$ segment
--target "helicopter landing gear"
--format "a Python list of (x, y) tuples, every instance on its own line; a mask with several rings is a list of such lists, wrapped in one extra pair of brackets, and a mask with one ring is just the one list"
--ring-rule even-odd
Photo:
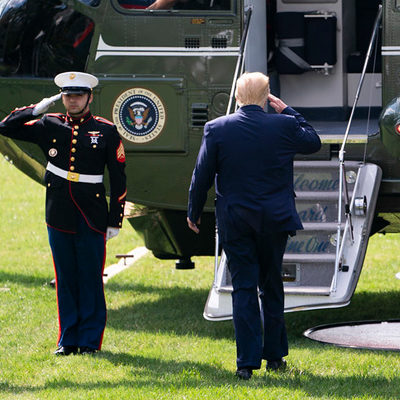
[(192, 259), (188, 258), (184, 258), (186, 259), (179, 259), (175, 264), (176, 269), (183, 270), (194, 269), (195, 267), (195, 263), (190, 260)]

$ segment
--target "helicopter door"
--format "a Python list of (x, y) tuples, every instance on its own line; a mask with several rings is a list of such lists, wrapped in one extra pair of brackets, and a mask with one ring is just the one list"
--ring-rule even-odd
[(276, 14), (276, 32), (278, 44), (276, 55), (276, 67), (279, 74), (300, 74), (312, 70), (323, 70), (327, 71), (332, 68), (336, 63), (336, 17), (333, 13), (323, 12), (311, 12), (307, 13), (295, 12), (281, 12)]

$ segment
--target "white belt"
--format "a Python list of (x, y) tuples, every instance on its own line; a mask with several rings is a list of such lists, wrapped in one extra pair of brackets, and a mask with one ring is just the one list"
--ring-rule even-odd
[(102, 183), (103, 181), (103, 175), (96, 175), (80, 174), (75, 172), (63, 170), (64, 169), (59, 168), (52, 164), (53, 163), (48, 162), (46, 169), (54, 174), (67, 180), (75, 182), (90, 183)]

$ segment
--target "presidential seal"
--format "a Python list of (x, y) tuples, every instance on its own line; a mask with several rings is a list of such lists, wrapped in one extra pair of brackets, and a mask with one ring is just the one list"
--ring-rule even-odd
[(162, 131), (164, 126), (166, 117), (164, 105), (156, 94), (144, 88), (132, 88), (122, 93), (115, 102), (113, 108), (113, 121), (121, 135), (126, 139), (135, 143), (146, 143), (151, 141), (158, 137)]

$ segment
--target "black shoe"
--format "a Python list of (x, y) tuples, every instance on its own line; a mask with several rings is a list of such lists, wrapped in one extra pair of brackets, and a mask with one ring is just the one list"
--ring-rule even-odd
[(235, 374), (239, 379), (248, 380), (251, 378), (252, 374), (252, 370), (248, 368), (238, 368)]
[(84, 346), (82, 347), (80, 347), (80, 354), (93, 354), (97, 352), (97, 349), (92, 348)]
[(287, 363), (285, 359), (283, 358), (282, 358), (278, 360), (267, 361), (266, 370), (269, 371), (276, 371), (280, 370), (283, 371), (286, 369)]
[(59, 346), (55, 352), (54, 353), (55, 355), (60, 356), (67, 356), (71, 354), (77, 354), (78, 350), (79, 349), (75, 346), (71, 346), (65, 345), (67, 346)]

